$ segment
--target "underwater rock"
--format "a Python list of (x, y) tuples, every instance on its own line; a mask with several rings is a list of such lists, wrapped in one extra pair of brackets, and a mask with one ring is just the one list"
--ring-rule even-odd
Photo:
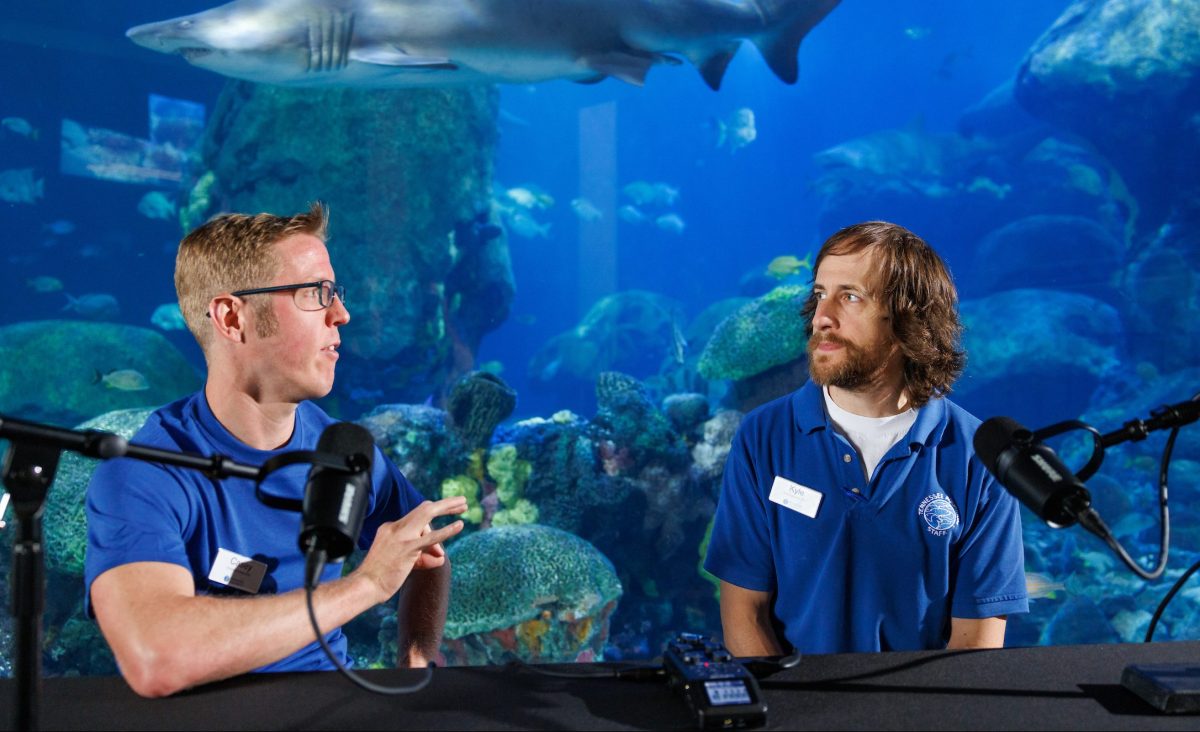
[(652, 462), (676, 468), (686, 462), (686, 443), (649, 399), (645, 386), (631, 376), (617, 372), (604, 372), (598, 376), (596, 386), (598, 410), (592, 424), (605, 471), (609, 475), (630, 475)]
[[(1140, 373), (1099, 391), (1087, 410), (1080, 418), (1105, 433), (1117, 430), (1128, 421), (1134, 419), (1148, 420), (1154, 410), (1162, 406), (1187, 401), (1200, 391), (1200, 367), (1195, 366), (1172, 372), (1160, 373), (1155, 369), (1142, 367)], [(1174, 461), (1200, 461), (1200, 429), (1190, 426), (1180, 430), (1172, 452)], [(1137, 471), (1136, 476), (1130, 476), (1132, 484), (1147, 484), (1157, 480), (1157, 452), (1146, 453), (1153, 458), (1151, 465)], [(1186, 503), (1182, 505), (1171, 504), (1179, 511), (1194, 512), (1200, 519), (1200, 505), (1193, 509)], [(1173, 464), (1170, 476), (1172, 483), (1178, 478), (1178, 466)], [(1108, 473), (1114, 469), (1112, 460), (1105, 462), (1103, 472)]]
[(530, 379), (536, 384), (562, 383), (577, 391), (583, 381), (590, 385), (602, 371), (620, 371), (643, 377), (657, 373), (664, 362), (672, 360), (682, 365), (686, 356), (686, 342), (682, 335), (681, 323), (685, 322), (682, 306), (674, 300), (655, 293), (635, 290), (607, 295), (591, 307), (579, 325), (554, 337), (540, 348), (530, 361), (528, 371)]
[(462, 222), (473, 222), (490, 200), (499, 94), (493, 86), (396, 90), (371, 90), (347, 88), (296, 89), (234, 81), (227, 83), (209, 119), (203, 156), (216, 181), (209, 198), (222, 210), (287, 214), (304, 210), (315, 196), (327, 202), (332, 213), (329, 246), (341, 280), (356, 283), (351, 298), (354, 326), (344, 331), (338, 384), (369, 384), (399, 401), (418, 402), (443, 390), (477, 349), (480, 337), (500, 324), (514, 289), (503, 237), (477, 243), (450, 236)]
[(390, 404), (377, 407), (356, 422), (370, 431), (377, 445), (397, 466), (424, 497), (434, 500), (442, 498), (441, 486), (442, 479), (457, 474), (467, 458), (467, 452), (459, 439), (447, 426), (447, 414), (442, 410), (424, 405)]
[[(1074, 291), (1114, 304), (1122, 301), (1113, 288), (1113, 276), (1123, 263), (1124, 247), (1111, 234), (1094, 221), (1076, 216), (1050, 216), (1038, 215), (1017, 220), (988, 234), (975, 250), (974, 285), (971, 291), (983, 294), (1018, 288)], [(1046, 252), (1054, 252), (1053, 258), (1045, 256)]]
[(203, 381), (184, 357), (159, 331), (121, 324), (50, 320), (22, 323), (0, 327), (0, 361), (12, 367), (0, 370), (0, 412), (21, 419), (70, 425), (114, 410), (162, 405), (197, 390)]
[[(84, 570), (84, 555), (87, 539), (86, 519), (84, 506), (87, 486), (100, 461), (84, 457), (73, 451), (65, 451), (60, 460), (55, 480), (47, 496), (43, 518), (45, 560), (48, 569), (82, 577)], [(157, 407), (118, 410), (104, 414), (72, 427), (76, 430), (95, 430), (114, 433), (128, 440), (142, 427), (146, 419)]]
[(1105, 643), (1119, 643), (1122, 639), (1103, 612), (1095, 603), (1085, 597), (1071, 597), (1064, 601), (1043, 630), (1039, 641), (1039, 645), (1059, 645)]
[[(95, 622), (86, 616), (83, 607), (83, 579), (87, 532), (85, 509), (86, 490), (99, 461), (66, 450), (60, 460), (55, 479), (47, 495), (42, 520), (47, 577), (44, 619), (44, 665), (47, 672), (57, 675), (104, 675), (117, 673), (115, 661)], [(128, 440), (140, 429), (155, 407), (118, 410), (98, 416), (72, 428), (78, 430), (96, 430), (114, 433)]]
[(720, 481), (733, 438), (744, 414), (738, 411), (725, 409), (718, 412), (710, 419), (705, 422), (702, 428), (702, 439), (691, 450), (693, 462), (691, 470), (699, 478), (707, 481), (715, 486), (713, 495), (716, 497)]
[(451, 389), (446, 408), (450, 418), (450, 425), (461, 437), (465, 445), (470, 449), (485, 447), (489, 442), (496, 427), (511, 414), (516, 404), (516, 392), (496, 374), (480, 371), (472, 371), (459, 378)]
[(1196, 318), (1193, 305), (1200, 297), (1200, 196), (1192, 196), (1190, 200), (1181, 200), (1148, 246), (1138, 254), (1125, 273), (1122, 290), (1129, 294), (1126, 312), (1131, 352), (1165, 372), (1187, 368), (1200, 362), (1200, 319)]
[(447, 552), (452, 565), (451, 595), (442, 648), (449, 664), (474, 665), (503, 663), (515, 656), (527, 662), (544, 663), (602, 660), (611, 616), (623, 591), (612, 563), (591, 544), (565, 531), (535, 524), (497, 527), (470, 535), (452, 544)]
[[(1053, 290), (1017, 289), (961, 303), (960, 312), (965, 331), (962, 343), (968, 355), (965, 372), (954, 386), (953, 399), (982, 419), (998, 414), (1010, 415), (1026, 425), (1048, 424), (1076, 417), (1086, 409), (1098, 384), (1117, 373), (1124, 339), (1120, 318), (1111, 306), (1084, 295)], [(1014, 413), (1013, 394), (1021, 394), (1022, 413)]]
[(960, 115), (957, 125), (958, 132), (967, 137), (984, 137), (996, 139), (1017, 135), (1039, 139), (1049, 136), (1050, 128), (1046, 123), (1031, 115), (1017, 102), (1014, 96), (1015, 81), (1010, 79), (993, 89), (978, 102), (964, 110)]
[(691, 433), (694, 428), (709, 417), (710, 408), (707, 398), (702, 394), (694, 393), (681, 393), (668, 395), (663, 401), (662, 410), (670, 422), (673, 429), (678, 433), (685, 436)]
[(742, 306), (721, 321), (706, 344), (698, 365), (699, 373), (709, 379), (729, 379), (734, 381), (732, 398), (736, 407), (744, 411), (798, 388), (807, 377), (806, 334), (801, 310), (809, 292), (808, 286), (789, 285), (776, 288), (769, 293)]
[(1146, 207), (1153, 210), (1170, 200), (1171, 192), (1197, 184), (1200, 159), (1192, 119), (1200, 109), (1200, 98), (1195, 94), (1200, 74), (1200, 4), (1170, 0), (1078, 0), (1072, 3), (1032, 47), (1018, 72), (1015, 94), (1020, 104), (1034, 115), (1086, 138), (1116, 165)]

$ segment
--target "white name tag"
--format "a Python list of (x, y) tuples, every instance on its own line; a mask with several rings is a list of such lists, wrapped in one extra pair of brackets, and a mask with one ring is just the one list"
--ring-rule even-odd
[(769, 500), (811, 518), (815, 518), (823, 496), (819, 491), (799, 484), (776, 475), (769, 496)]
[(267, 570), (267, 564), (220, 547), (208, 576), (209, 580), (252, 594), (257, 593)]

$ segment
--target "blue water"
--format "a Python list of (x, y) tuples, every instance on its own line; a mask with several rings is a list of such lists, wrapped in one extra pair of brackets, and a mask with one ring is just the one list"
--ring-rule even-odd
[[(494, 180), (504, 188), (534, 184), (556, 200), (536, 218), (551, 227), (548, 238), (508, 234), (516, 291), (508, 320), (484, 337), (474, 361), (502, 363), (502, 376), (519, 394), (514, 420), (570, 409), (589, 418), (596, 407), (590, 382), (531, 378), (527, 366), (544, 342), (575, 327), (600, 296), (645, 289), (677, 300), (686, 322), (720, 299), (764, 294), (748, 285), (775, 256), (814, 253), (834, 228), (822, 217), (821, 168), (813, 155), (846, 141), (887, 130), (908, 130), (930, 135), (954, 133), (964, 111), (1013, 77), (1032, 46), (1069, 4), (1066, 0), (845, 0), (801, 43), (799, 83), (781, 84), (751, 45), (744, 44), (715, 93), (690, 66), (655, 67), (642, 89), (612, 79), (588, 86), (564, 81), (501, 86)], [(0, 287), (8, 295), (0, 312), (0, 326), (69, 316), (65, 294), (110, 293), (120, 301), (120, 322), (148, 328), (155, 307), (173, 301), (174, 248), (181, 234), (177, 221), (149, 219), (136, 209), (150, 187), (59, 174), (59, 130), (63, 119), (146, 138), (149, 95), (201, 102), (210, 114), (227, 79), (141, 48), (123, 38), (127, 27), (210, 8), (209, 0), (104, 3), (47, 0), (8, 6), (0, 33), (0, 117), (22, 117), (38, 130), (37, 140), (0, 130), (0, 171), (31, 168), (45, 181), (44, 197), (32, 204), (0, 202)], [(1100, 383), (1077, 379), (1071, 371), (1000, 382), (994, 391), (963, 394), (962, 402), (984, 419), (1002, 412), (1036, 426), (1089, 414), (1109, 420), (1097, 427), (1107, 431), (1163, 402), (1187, 400), (1200, 386), (1181, 367), (1200, 363), (1200, 338), (1164, 346), (1159, 334), (1190, 332), (1188, 308), (1162, 307), (1165, 320), (1123, 325), (1115, 366)], [(618, 224), (613, 246), (598, 254), (586, 248), (580, 220), (568, 204), (589, 181), (580, 152), (613, 156), (614, 179), (600, 182), (626, 204), (620, 188), (633, 181), (665, 182), (680, 191), (671, 210), (686, 223), (681, 234), (650, 225)], [(1112, 510), (1148, 514), (1154, 509), (1149, 487), (1161, 438), (1143, 449), (1118, 452), (1096, 501)], [(964, 302), (982, 298), (978, 283), (992, 263), (975, 259), (982, 236), (954, 234), (972, 229), (969, 218), (941, 221), (924, 233), (951, 266)], [(1096, 571), (1079, 553), (1107, 551), (1089, 537), (1047, 536), (1036, 527), (1025, 539), (1039, 557), (1029, 568), (1061, 582)], [(1196, 454), (1194, 444), (1177, 478), (1183, 541), (1200, 537), (1195, 526)], [(753, 111), (758, 136), (736, 152), (717, 147), (717, 124), (743, 107)], [(1143, 250), (1167, 221), (1163, 207), (1145, 199), (1132, 246)], [(1049, 598), (1036, 601), (1036, 621), (1021, 631), (1020, 642), (1051, 642)], [(163, 333), (198, 369), (204, 363), (186, 330)], [(1195, 304), (1196, 239), (1179, 253), (1192, 267), (1179, 297)], [(987, 327), (1001, 329), (1031, 320), (1047, 306), (1035, 299), (1022, 311)], [(1153, 592), (1138, 588), (1139, 601), (1104, 611), (1121, 628), (1120, 611), (1144, 610)], [(64, 292), (36, 292), (26, 282), (45, 275), (61, 280)], [(1145, 552), (1153, 552), (1155, 528), (1129, 530)], [(1181, 353), (1170, 367), (1136, 345)], [(1020, 271), (1026, 260), (1000, 252), (994, 264)], [(1115, 500), (1112, 492), (1136, 485), (1137, 497)], [(1124, 273), (1130, 260), (1124, 259), (1100, 280)], [(612, 122), (598, 133), (587, 125), (597, 119)], [(1103, 577), (1122, 576), (1123, 569), (1105, 566)], [(354, 252), (335, 249), (334, 266)], [(1, 370), (34, 368), (11, 360)], [(1146, 171), (1171, 161), (1145, 160)], [(1125, 335), (1151, 333), (1140, 342)], [(655, 376), (649, 365), (638, 379)], [(1200, 622), (1179, 625), (1200, 631)]]

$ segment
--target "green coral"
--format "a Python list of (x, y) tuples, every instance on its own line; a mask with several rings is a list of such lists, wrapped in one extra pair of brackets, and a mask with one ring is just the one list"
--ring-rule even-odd
[(447, 549), (452, 566), (451, 600), (445, 626), (445, 638), (450, 639), (515, 626), (523, 622), (548, 616), (550, 620), (569, 622), (593, 615), (622, 595), (622, 588), (612, 564), (596, 547), (579, 537), (559, 529), (536, 524), (496, 527), (460, 539)]
[(483, 518), (483, 509), (480, 503), (480, 486), (476, 480), (467, 475), (457, 475), (443, 480), (441, 487), (441, 498), (447, 498), (462, 496), (467, 499), (468, 507), (467, 511), (459, 517), (468, 523), (479, 524)]
[(810, 289), (809, 285), (784, 285), (776, 288), (759, 298), (740, 307), (718, 325), (700, 357), (698, 369), (705, 378), (740, 380), (759, 374), (771, 368), (794, 360), (804, 355), (807, 342), (804, 322), (801, 311)]
[(501, 503), (508, 508), (513, 508), (522, 497), (524, 487), (532, 472), (532, 465), (529, 461), (520, 459), (516, 445), (504, 443), (493, 448), (488, 454), (487, 467), (488, 475), (496, 482), (496, 494)]
[(518, 500), (510, 507), (496, 512), (492, 519), (492, 526), (505, 526), (536, 523), (539, 516), (539, 511), (533, 503), (523, 498)]

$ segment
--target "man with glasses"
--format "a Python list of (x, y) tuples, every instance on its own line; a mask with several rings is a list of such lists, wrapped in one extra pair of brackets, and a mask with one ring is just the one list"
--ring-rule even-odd
[[(142, 696), (164, 696), (195, 685), (253, 671), (295, 671), (333, 668), (313, 636), (303, 590), (304, 558), (298, 547), (298, 515), (266, 507), (256, 501), (254, 481), (232, 478), (215, 481), (196, 471), (129, 460), (104, 462), (95, 473), (87, 495), (86, 607), (94, 614), (128, 684)], [(323, 430), (335, 421), (308, 400), (325, 396), (332, 388), (340, 343), (339, 328), (349, 321), (344, 288), (337, 284), (326, 247), (327, 211), (318, 203), (306, 213), (292, 216), (226, 214), (211, 220), (182, 239), (174, 276), (181, 309), (205, 356), (209, 372), (203, 390), (153, 412), (133, 441), (167, 449), (226, 456), (239, 463), (257, 465), (282, 452), (314, 449)], [(347, 642), (339, 626), (372, 607), (400, 594), (398, 663), (422, 667), (438, 654), (448, 595), (449, 567), (441, 542), (461, 531), (461, 520), (435, 531), (430, 526), (435, 518), (464, 512), (465, 499), (426, 502), (398, 470), (376, 447), (370, 499), (359, 545), (369, 551), (358, 567), (342, 578), (340, 563), (327, 568), (313, 599), (316, 617), (330, 645), (345, 663)], [(284, 498), (302, 498), (308, 470), (298, 465), (276, 472), (262, 484), (263, 491)]]

